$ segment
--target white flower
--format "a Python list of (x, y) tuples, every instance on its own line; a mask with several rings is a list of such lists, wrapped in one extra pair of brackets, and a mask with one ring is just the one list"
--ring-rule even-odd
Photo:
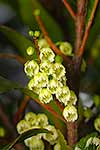
[(77, 120), (78, 117), (77, 110), (74, 106), (70, 105), (69, 105), (65, 107), (63, 111), (63, 115), (65, 119), (69, 122), (75, 122), (73, 121)]
[(72, 53), (72, 47), (70, 43), (68, 42), (61, 42), (60, 46), (59, 47), (62, 53), (66, 54), (64, 55), (69, 55), (69, 57)]
[(41, 89), (39, 94), (39, 98), (42, 103), (50, 103), (51, 100), (52, 102), (53, 98), (53, 97), (49, 90), (46, 88), (42, 88), (44, 89)]
[(100, 117), (99, 117), (95, 119), (94, 124), (95, 128), (99, 133), (100, 131)]
[(32, 77), (38, 73), (39, 71), (39, 67), (37, 63), (33, 60), (29, 61), (28, 60), (25, 64), (24, 70), (27, 75), (27, 76)]
[(55, 127), (51, 125), (50, 125), (43, 127), (52, 133), (47, 133), (42, 137), (47, 141), (52, 145), (53, 145), (57, 142), (58, 136), (58, 135), (57, 131)]
[(100, 139), (96, 137), (94, 137), (92, 143), (97, 146), (100, 145)]
[(29, 130), (30, 128), (30, 126), (28, 122), (24, 120), (21, 120), (17, 125), (17, 130), (19, 134), (23, 134), (22, 133)]
[(69, 101), (70, 95), (70, 91), (68, 87), (69, 86), (65, 86), (61, 87), (58, 87), (56, 91), (56, 98), (61, 102), (65, 104), (63, 105), (67, 105), (67, 104)]
[(99, 145), (96, 150), (100, 150), (100, 145)]
[(61, 150), (61, 146), (59, 142), (58, 143), (54, 145), (54, 150)]
[(48, 76), (44, 73), (39, 72), (39, 73), (35, 75), (33, 79), (31, 79), (28, 85), (28, 86), (30, 90), (37, 89), (44, 87), (46, 87), (48, 83)]
[(65, 72), (65, 68), (62, 64), (58, 63), (54, 63), (54, 64), (50, 71), (53, 77), (57, 79), (58, 80), (60, 80), (64, 75), (65, 77), (66, 70)]
[(80, 148), (76, 146), (74, 150), (82, 150)]
[(44, 144), (42, 140), (40, 139), (39, 138), (37, 135), (36, 136), (32, 136), (32, 137), (27, 139), (24, 141), (26, 146), (27, 146), (31, 149), (29, 150), (44, 150)]
[(31, 126), (34, 126), (36, 123), (36, 118), (37, 120), (36, 116), (37, 117), (35, 113), (31, 112), (28, 112), (25, 116), (25, 120), (28, 121)]
[(49, 45), (46, 40), (47, 39), (42, 38), (44, 39), (40, 39), (38, 42), (39, 47), (40, 49), (49, 47)]
[(40, 60), (43, 61), (47, 60), (51, 62), (55, 61), (54, 60), (55, 55), (53, 51), (49, 48), (42, 48), (40, 52)]
[(45, 73), (49, 75), (50, 75), (50, 70), (52, 67), (52, 63), (51, 63), (48, 61), (43, 61), (40, 65), (40, 71)]
[(36, 124), (44, 127), (44, 126), (48, 125), (48, 119), (46, 115), (44, 114), (39, 114), (38, 113), (37, 118)]
[(66, 80), (67, 82), (66, 76), (62, 76), (59, 81), (65, 86), (66, 86)]
[(77, 101), (77, 98), (75, 92), (71, 90), (70, 93), (70, 98), (68, 104), (69, 105), (70, 104), (71, 105), (75, 105)]
[(49, 81), (47, 89), (49, 89), (52, 94), (56, 94), (56, 89), (57, 89), (59, 84), (58, 80), (54, 79), (53, 79)]

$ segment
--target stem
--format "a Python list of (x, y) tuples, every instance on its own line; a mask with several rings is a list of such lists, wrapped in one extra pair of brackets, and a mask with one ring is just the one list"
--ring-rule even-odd
[(29, 96), (25, 96), (24, 100), (22, 100), (22, 102), (18, 110), (15, 115), (14, 119), (14, 123), (17, 124), (22, 117), (22, 115), (25, 110), (30, 99), (30, 97)]
[(38, 58), (39, 63), (40, 61), (40, 53), (38, 43), (38, 38), (36, 37), (34, 37), (33, 40), (35, 47)]
[(81, 45), (83, 34), (85, 23), (85, 19), (86, 5), (86, 0), (77, 0), (77, 13), (76, 17), (77, 15), (76, 22), (76, 35), (75, 50), (75, 55), (77, 52), (77, 50), (78, 52)]
[(46, 30), (46, 29), (42, 20), (40, 17), (40, 16), (35, 15), (36, 21), (37, 21), (42, 32), (44, 36), (44, 37), (47, 41), (50, 46), (55, 53), (63, 57), (63, 58), (67, 65), (71, 60), (69, 59), (71, 58), (69, 58), (62, 53), (53, 42), (49, 36), (47, 31)]
[(9, 58), (16, 59), (19, 63), (24, 64), (26, 61), (24, 58), (18, 55), (11, 54), (3, 53), (4, 54), (0, 54), (0, 58)]
[(67, 1), (68, 0), (62, 0), (62, 1), (70, 14), (75, 21), (76, 19), (76, 15), (70, 5)]
[(98, 5), (99, 0), (96, 0), (91, 14), (89, 21), (86, 27), (84, 35), (81, 46), (78, 52), (77, 51), (77, 56), (81, 57), (83, 54), (85, 50), (86, 41), (87, 41), (90, 29), (93, 21), (95, 12)]

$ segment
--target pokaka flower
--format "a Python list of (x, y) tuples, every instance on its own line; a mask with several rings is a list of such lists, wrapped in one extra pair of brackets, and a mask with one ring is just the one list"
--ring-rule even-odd
[(49, 45), (46, 40), (46, 39), (43, 38), (39, 40), (38, 43), (40, 49), (44, 48), (48, 48), (49, 46)]
[(48, 84), (47, 90), (48, 88), (52, 94), (56, 94), (56, 89), (57, 89), (59, 84), (58, 80), (54, 79), (51, 79)]
[(59, 142), (56, 144), (55, 143), (54, 150), (61, 150), (61, 146)]
[(63, 54), (71, 56), (72, 54), (72, 47), (70, 43), (68, 42), (61, 42), (60, 46), (59, 47), (59, 48)]
[(30, 128), (30, 126), (27, 121), (23, 120), (21, 120), (17, 125), (17, 130), (19, 134), (25, 133), (24, 132), (29, 130)]
[(95, 119), (94, 124), (95, 128), (99, 133), (100, 131), (100, 117), (99, 117)]
[(28, 60), (25, 64), (24, 70), (27, 75), (27, 76), (32, 77), (38, 73), (39, 71), (39, 67), (37, 63), (33, 60), (29, 61)]
[(44, 89), (41, 89), (39, 94), (39, 98), (42, 103), (50, 103), (53, 99), (53, 97), (51, 93), (47, 88), (42, 88)]
[(43, 127), (52, 133), (48, 133), (44, 134), (43, 138), (47, 141), (52, 145), (56, 143), (58, 138), (58, 133), (55, 127), (51, 125), (50, 125)]
[(47, 48), (42, 48), (40, 51), (40, 59), (41, 61), (45, 61), (48, 60), (49, 62), (53, 62), (54, 60), (55, 55), (53, 51), (51, 50), (53, 49)]
[(71, 105), (75, 105), (77, 101), (77, 99), (76, 95), (74, 91), (70, 90), (70, 98), (68, 104), (69, 105), (70, 104)]
[(63, 105), (67, 105), (69, 101), (70, 97), (70, 91), (68, 86), (64, 86), (62, 87), (58, 87), (56, 91), (56, 98), (61, 102), (65, 104)]
[(58, 63), (54, 63), (53, 66), (50, 71), (51, 71), (52, 76), (58, 80), (60, 80), (64, 75), (65, 77), (66, 70), (65, 72), (65, 68), (62, 64)]
[(74, 106), (70, 105), (69, 105), (65, 107), (63, 111), (63, 115), (65, 119), (69, 122), (75, 122), (73, 121), (77, 120), (78, 117), (77, 110)]
[(25, 119), (28, 123), (29, 122), (30, 125), (32, 126), (36, 125), (36, 121), (37, 117), (35, 113), (31, 112), (29, 112), (25, 115)]
[(44, 114), (39, 114), (38, 113), (37, 118), (36, 124), (39, 125), (43, 127), (47, 125), (48, 125), (48, 119), (46, 115)]
[(31, 91), (33, 87), (33, 90), (35, 86), (36, 90), (38, 88), (46, 87), (48, 83), (48, 76), (44, 73), (39, 72), (39, 73), (35, 75), (33, 79), (31, 79), (28, 85), (28, 86)]
[(50, 71), (52, 67), (52, 63), (51, 63), (48, 61), (43, 61), (40, 65), (40, 71), (46, 73), (48, 75), (50, 75)]

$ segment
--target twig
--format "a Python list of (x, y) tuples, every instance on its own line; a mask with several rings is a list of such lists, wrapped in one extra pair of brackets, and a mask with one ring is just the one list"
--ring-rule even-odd
[(77, 56), (81, 57), (83, 54), (85, 50), (86, 41), (87, 41), (90, 29), (93, 21), (95, 12), (98, 5), (99, 0), (96, 0), (94, 6), (94, 7), (91, 14), (88, 24), (87, 24), (83, 38), (81, 46), (78, 52), (77, 51)]
[(21, 119), (22, 115), (25, 110), (30, 99), (30, 97), (29, 96), (25, 96), (25, 98), (23, 99), (21, 104), (18, 110), (15, 115), (14, 119), (14, 123), (17, 124), (20, 119)]
[(77, 3), (77, 11), (76, 18), (77, 16), (76, 21), (76, 34), (75, 49), (75, 54), (78, 52), (81, 45), (83, 34), (85, 24), (85, 20), (86, 8), (86, 0), (78, 0)]
[(16, 59), (19, 63), (23, 64), (27, 61), (25, 59), (18, 55), (12, 54), (2, 53), (1, 55), (0, 53), (0, 58), (9, 58)]
[(76, 15), (70, 5), (67, 1), (68, 0), (62, 0), (62, 1), (70, 14), (75, 21), (76, 19)]
[(46, 29), (42, 20), (40, 16), (36, 15), (35, 14), (36, 21), (37, 21), (42, 32), (45, 38), (52, 49), (55, 53), (63, 57), (64, 61), (67, 63), (69, 63), (71, 61), (70, 58), (69, 58), (62, 53), (53, 42), (49, 36), (47, 31), (46, 30)]
[(33, 40), (36, 51), (38, 58), (39, 63), (40, 61), (40, 56), (39, 58), (40, 53), (38, 43), (38, 38), (36, 37), (34, 37)]
[(56, 104), (60, 109), (62, 112), (64, 108), (64, 107), (56, 98), (55, 100)]

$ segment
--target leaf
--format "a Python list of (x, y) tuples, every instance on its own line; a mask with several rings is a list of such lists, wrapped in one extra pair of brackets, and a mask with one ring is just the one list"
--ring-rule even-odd
[(21, 134), (10, 144), (5, 146), (2, 150), (10, 150), (12, 147), (13, 149), (13, 147), (16, 143), (20, 143), (24, 141), (26, 139), (37, 134), (42, 133), (48, 133), (49, 131), (45, 129), (31, 129)]
[(58, 135), (59, 139), (58, 140), (61, 146), (61, 150), (68, 150), (68, 146), (66, 141), (63, 135), (60, 131), (61, 130), (57, 130), (59, 137)]
[(14, 89), (21, 89), (22, 88), (21, 85), (20, 85), (15, 82), (10, 81), (6, 79), (1, 76), (0, 77), (0, 94), (8, 91)]
[(81, 139), (80, 140), (75, 146), (76, 148), (76, 146), (83, 150), (84, 149), (85, 150), (86, 143), (89, 138), (92, 137), (96, 137), (98, 135), (95, 131), (94, 133), (92, 133), (88, 135), (85, 137), (84, 137)]
[(21, 17), (24, 23), (28, 25), (31, 29), (35, 30), (39, 29), (39, 28), (34, 16), (32, 15), (33, 13), (33, 9), (40, 9), (40, 15), (43, 20), (43, 21), (50, 36), (54, 42), (59, 41), (57, 40), (62, 40), (64, 39), (64, 35), (62, 30), (55, 20), (54, 20), (46, 10), (39, 2), (38, 0), (18, 0), (20, 12)]
[[(12, 29), (2, 25), (0, 25), (0, 30), (9, 40), (17, 49), (20, 54), (27, 59), (31, 59), (31, 57), (27, 55), (26, 50), (29, 46), (33, 46), (34, 47), (33, 43), (28, 39), (24, 36), (16, 31)], [(34, 52), (33, 59), (34, 59), (38, 58), (36, 56), (36, 52)]]

